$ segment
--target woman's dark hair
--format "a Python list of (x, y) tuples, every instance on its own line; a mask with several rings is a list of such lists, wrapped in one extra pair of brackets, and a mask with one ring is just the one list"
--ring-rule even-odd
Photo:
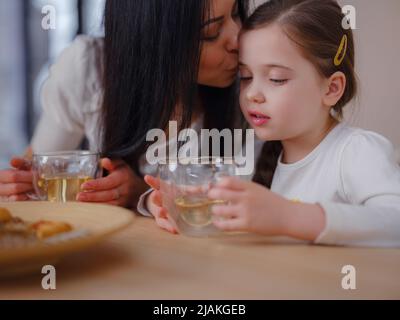
[[(299, 47), (302, 53), (316, 68), (322, 76), (328, 78), (337, 71), (343, 72), (346, 77), (346, 88), (341, 98), (333, 108), (338, 119), (342, 118), (344, 106), (355, 96), (357, 89), (357, 83), (354, 69), (355, 65), (354, 60), (355, 53), (352, 30), (342, 28), (342, 22), (345, 18), (341, 8), (335, 0), (272, 0), (260, 6), (243, 24), (242, 33), (262, 28), (274, 23), (278, 24), (286, 35)], [(253, 180), (270, 188), (272, 183), (274, 173), (277, 165), (277, 161), (282, 150), (282, 145), (280, 141), (270, 141), (265, 142), (256, 166), (256, 172)], [(344, 35), (347, 35), (347, 50), (341, 64), (335, 65), (334, 60)]]
[[(198, 85), (197, 81), (202, 42), (201, 31), (204, 20), (210, 14), (211, 0), (107, 0), (105, 8), (105, 36), (103, 85), (104, 89), (102, 121), (104, 130), (102, 134), (103, 144), (102, 152), (104, 156), (125, 159), (139, 175), (139, 159), (145, 152), (149, 144), (146, 140), (147, 131), (155, 128), (166, 129), (170, 120), (177, 120), (181, 129), (189, 127), (193, 112), (200, 97), (204, 111), (204, 128), (215, 128), (220, 129), (232, 127), (234, 110), (238, 110), (237, 87), (236, 83), (227, 88), (211, 88)], [(247, 0), (239, 0), (239, 13), (243, 19), (247, 10)], [(177, 116), (176, 105), (182, 106)]]

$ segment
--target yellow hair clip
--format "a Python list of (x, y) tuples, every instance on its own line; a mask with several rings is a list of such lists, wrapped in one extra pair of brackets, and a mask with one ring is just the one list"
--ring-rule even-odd
[(302, 201), (298, 198), (294, 198), (290, 200), (291, 202), (296, 203), (302, 203)]
[(348, 39), (346, 34), (344, 35), (343, 35), (342, 39), (335, 57), (334, 60), (334, 65), (338, 67), (339, 66), (340, 66), (344, 59), (346, 55)]

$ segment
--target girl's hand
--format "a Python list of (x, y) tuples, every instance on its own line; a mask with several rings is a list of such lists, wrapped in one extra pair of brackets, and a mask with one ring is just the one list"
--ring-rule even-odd
[(161, 228), (170, 232), (174, 234), (178, 234), (177, 228), (174, 222), (169, 215), (167, 210), (163, 207), (162, 202), (162, 196), (160, 190), (160, 184), (159, 179), (155, 178), (151, 176), (147, 175), (144, 179), (147, 184), (155, 190), (147, 197), (146, 204), (147, 208), (154, 217), (157, 224)]
[(226, 231), (246, 231), (258, 233), (271, 236), (278, 235), (284, 235), (306, 240), (314, 240), (324, 228), (324, 213), (320, 205), (296, 203), (288, 200), (260, 185), (252, 182), (247, 182), (228, 177), (230, 178), (223, 178), (215, 187), (210, 190), (208, 195), (211, 199), (224, 200), (230, 204), (224, 205), (217, 205), (213, 206), (214, 224), (219, 228)]
[(111, 160), (107, 158), (101, 159), (101, 166), (109, 172), (108, 176), (87, 182), (82, 185), (82, 192), (77, 195), (77, 200), (84, 202), (92, 202), (115, 205), (129, 208), (133, 207), (136, 200), (137, 190), (141, 184), (141, 179), (137, 177), (131, 168), (122, 160)]
[(30, 199), (27, 194), (33, 192), (33, 176), (31, 172), (31, 165), (30, 161), (23, 158), (14, 158), (10, 161), (10, 165), (14, 168), (6, 170), (0, 170), (0, 201), (25, 201)]

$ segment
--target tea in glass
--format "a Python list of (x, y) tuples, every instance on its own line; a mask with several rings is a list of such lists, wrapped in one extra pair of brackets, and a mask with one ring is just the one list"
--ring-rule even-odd
[(101, 177), (101, 169), (99, 164), (100, 158), (100, 154), (87, 151), (73, 151), (69, 152), (58, 152), (38, 154), (33, 155), (32, 169), (34, 178), (34, 185), (37, 195), (40, 200), (54, 202), (63, 202), (76, 201), (77, 194), (81, 192), (81, 187), (85, 182)]

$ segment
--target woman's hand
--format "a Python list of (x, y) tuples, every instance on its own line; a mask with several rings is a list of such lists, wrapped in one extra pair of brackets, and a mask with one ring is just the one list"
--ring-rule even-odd
[(0, 171), (0, 201), (25, 201), (29, 199), (28, 193), (33, 192), (33, 176), (31, 170), (31, 162), (23, 158), (14, 158), (9, 162), (13, 169), (3, 170)]
[(162, 196), (160, 190), (160, 184), (159, 179), (147, 175), (144, 179), (147, 184), (155, 190), (147, 197), (146, 204), (147, 208), (154, 217), (157, 224), (161, 228), (170, 232), (174, 234), (178, 233), (176, 225), (169, 215), (167, 210), (163, 207), (162, 202)]
[(92, 202), (115, 205), (123, 207), (132, 208), (135, 204), (139, 193), (138, 190), (142, 190), (143, 182), (123, 160), (111, 160), (107, 158), (101, 159), (101, 166), (109, 172), (108, 176), (87, 182), (82, 185), (82, 192), (77, 195), (77, 200), (84, 202)]
[(288, 200), (260, 185), (252, 182), (247, 182), (228, 177), (230, 178), (224, 178), (213, 188), (209, 192), (208, 196), (212, 199), (228, 201), (228, 205), (215, 205), (212, 210), (214, 217), (214, 224), (219, 228), (226, 231), (245, 231), (258, 233), (271, 236), (278, 235), (284, 235), (306, 240), (314, 240), (324, 228), (325, 222), (323, 209), (319, 205), (313, 204), (296, 203)]

